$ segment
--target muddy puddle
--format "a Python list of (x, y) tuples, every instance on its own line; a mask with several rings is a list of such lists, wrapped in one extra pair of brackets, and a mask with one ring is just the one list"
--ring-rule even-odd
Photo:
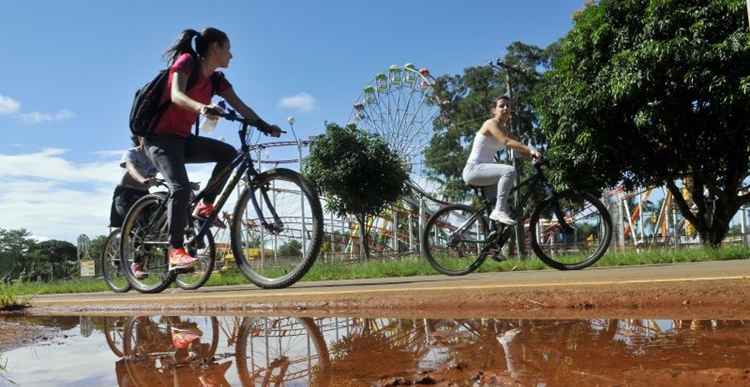
[[(0, 385), (39, 386), (319, 386), (467, 385), (559, 386), (750, 385), (750, 321), (702, 320), (645, 320), (635, 319), (565, 320), (429, 319), (266, 317), (221, 316), (152, 316), (144, 317), (72, 317), (8, 319), (0, 320), (4, 333), (0, 338)], [(32, 344), (22, 341), (21, 332), (37, 332)], [(26, 327), (15, 336), (8, 333), (19, 326)]]

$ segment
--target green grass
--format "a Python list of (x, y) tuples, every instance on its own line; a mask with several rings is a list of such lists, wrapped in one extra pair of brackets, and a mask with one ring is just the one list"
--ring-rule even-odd
[(19, 293), (15, 286), (0, 285), (0, 311), (9, 311), (20, 310), (28, 307), (28, 303), (26, 300), (19, 297)]
[[(316, 281), (433, 275), (438, 273), (420, 256), (408, 256), (397, 260), (383, 259), (372, 259), (367, 262), (341, 263), (317, 262), (303, 279), (306, 281)], [(661, 248), (653, 249), (645, 249), (640, 251), (608, 252), (595, 266), (616, 266), (678, 263), (738, 259), (746, 259), (750, 257), (750, 248), (732, 245), (718, 249), (696, 248), (670, 249)], [(79, 279), (68, 281), (58, 281), (46, 283), (17, 283), (10, 286), (0, 286), (0, 309), (3, 305), (17, 303), (19, 295), (32, 295), (83, 292), (110, 291), (102, 279)], [(478, 272), (497, 272), (547, 269), (546, 265), (537, 258), (511, 259), (500, 262), (488, 260), (479, 268)], [(250, 284), (239, 271), (235, 269), (224, 272), (213, 273), (206, 286)]]

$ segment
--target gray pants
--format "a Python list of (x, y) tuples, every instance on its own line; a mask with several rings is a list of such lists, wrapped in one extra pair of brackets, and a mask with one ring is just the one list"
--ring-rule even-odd
[(185, 165), (189, 163), (203, 163), (216, 162), (211, 179), (205, 186), (209, 187), (218, 178), (219, 184), (207, 191), (203, 201), (212, 203), (216, 196), (220, 193), (232, 173), (219, 174), (231, 164), (237, 153), (234, 147), (221, 141), (209, 138), (197, 136), (191, 136), (184, 138), (173, 136), (151, 136), (144, 141), (147, 154), (169, 185), (172, 193), (168, 205), (168, 215), (170, 239), (170, 245), (176, 248), (183, 247), (184, 235), (189, 216), (189, 203), (191, 190)]
[(462, 173), (464, 181), (470, 185), (484, 187), (488, 198), (497, 195), (497, 200), (494, 209), (507, 212), (508, 206), (507, 202), (508, 194), (512, 188), (516, 174), (514, 169), (511, 165), (495, 163), (467, 163)]

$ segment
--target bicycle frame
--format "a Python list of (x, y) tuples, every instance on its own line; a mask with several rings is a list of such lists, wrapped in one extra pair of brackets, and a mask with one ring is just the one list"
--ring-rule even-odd
[(254, 167), (250, 153), (250, 147), (247, 143), (248, 124), (243, 121), (242, 126), (238, 133), (240, 138), (241, 144), (240, 152), (230, 164), (220, 173), (215, 181), (202, 190), (191, 202), (191, 208), (206, 196), (206, 191), (217, 186), (219, 181), (227, 174), (235, 170), (234, 176), (230, 179), (215, 205), (216, 210), (207, 218), (203, 221), (199, 231), (196, 234), (194, 238), (201, 240), (209, 230), (221, 210), (240, 181), (244, 177), (252, 193), (258, 187), (260, 190), (265, 206), (270, 212), (274, 220), (273, 224), (268, 223), (261, 207), (255, 195), (250, 195), (250, 199), (254, 209), (259, 216), (262, 227), (272, 233), (280, 232), (283, 228), (283, 224), (274, 207), (265, 187), (260, 187), (255, 184), (255, 178), (259, 175)]
[[(544, 191), (544, 200), (557, 198), (557, 194), (542, 171), (541, 164), (535, 164), (535, 173), (512, 188), (508, 194), (511, 195), (516, 192), (521, 192), (520, 189), (525, 186), (531, 186), (533, 185), (542, 187)], [(482, 195), (479, 196), (483, 204), (465, 221), (451, 234), (451, 240), (453, 240), (455, 235), (461, 235), (468, 229), (469, 225), (473, 224), (480, 216), (484, 216), (489, 213), (493, 204), (490, 200)], [(532, 194), (533, 190), (529, 189), (525, 194), (521, 194), (518, 202), (514, 203), (514, 212), (518, 212), (524, 208), (528, 202)], [(555, 213), (561, 225), (567, 225), (564, 221), (564, 216), (561, 211), (558, 204), (556, 204)], [(479, 244), (485, 243), (497, 234), (490, 233), (487, 239), (474, 241), (462, 241)], [(509, 227), (505, 227), (502, 232), (503, 236), (507, 239), (506, 231), (512, 229)], [(496, 221), (491, 221), (494, 229), (496, 226)]]
[[(235, 171), (234, 175), (228, 182), (215, 205), (216, 210), (207, 218), (203, 220), (197, 233), (186, 242), (190, 243), (194, 240), (202, 240), (209, 231), (213, 223), (241, 179), (245, 178), (251, 193), (256, 187), (260, 189), (265, 206), (274, 218), (273, 224), (269, 224), (255, 195), (250, 195), (251, 202), (255, 211), (259, 216), (261, 225), (268, 231), (272, 233), (280, 232), (284, 226), (274, 207), (265, 187), (259, 187), (255, 185), (255, 179), (259, 175), (254, 167), (250, 152), (250, 147), (247, 143), (248, 124), (242, 121), (242, 127), (238, 132), (241, 143), (241, 148), (234, 160), (220, 172), (217, 179), (192, 198), (189, 208), (193, 207), (206, 196), (206, 192), (211, 188), (216, 188), (221, 180), (225, 175)], [(161, 219), (167, 207), (167, 201), (163, 201), (148, 223), (150, 228), (154, 221)], [(144, 241), (144, 244), (165, 244), (165, 242), (150, 242)], [(158, 229), (168, 226), (165, 221)]]

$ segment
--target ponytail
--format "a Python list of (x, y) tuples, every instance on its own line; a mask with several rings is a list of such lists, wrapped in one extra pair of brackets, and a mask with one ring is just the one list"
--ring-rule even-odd
[[(210, 44), (214, 42), (218, 42), (223, 45), (228, 42), (228, 38), (226, 34), (218, 29), (209, 27), (204, 29), (202, 33), (192, 29), (187, 29), (181, 32), (180, 36), (176, 42), (165, 52), (164, 57), (171, 65), (181, 54), (188, 53), (194, 57), (205, 57)], [(193, 48), (192, 41), (195, 38), (195, 49)]]

